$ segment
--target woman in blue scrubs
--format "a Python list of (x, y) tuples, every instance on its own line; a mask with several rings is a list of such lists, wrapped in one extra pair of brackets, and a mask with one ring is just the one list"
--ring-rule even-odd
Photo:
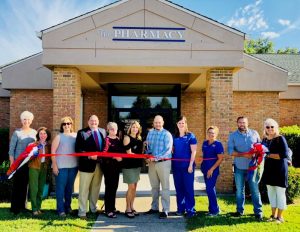
[(177, 122), (177, 126), (175, 130), (175, 134), (173, 138), (173, 147), (174, 145), (173, 156), (172, 167), (173, 173), (174, 183), (176, 191), (177, 207), (177, 215), (183, 215), (186, 213), (187, 217), (193, 217), (196, 213), (195, 209), (194, 188), (194, 178), (195, 160), (197, 145), (197, 140), (194, 134), (188, 131), (187, 121), (185, 117), (181, 116)]
[(220, 212), (220, 210), (217, 202), (216, 191), (215, 185), (219, 174), (219, 167), (222, 161), (224, 154), (224, 150), (221, 142), (217, 140), (217, 137), (219, 130), (216, 126), (210, 126), (207, 130), (207, 140), (204, 141), (202, 147), (203, 156), (203, 160), (201, 164), (201, 170), (204, 176), (206, 186), (206, 190), (209, 202), (209, 206), (208, 210), (209, 210), (208, 216), (217, 216)]

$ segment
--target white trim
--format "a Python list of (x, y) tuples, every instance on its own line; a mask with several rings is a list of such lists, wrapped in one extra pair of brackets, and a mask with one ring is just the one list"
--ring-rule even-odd
[(57, 25), (51, 27), (47, 29), (41, 30), (42, 35), (49, 32), (59, 28), (73, 23), (80, 20), (96, 14), (109, 9), (113, 7), (117, 6), (126, 2), (130, 0), (122, 0), (102, 7), (99, 8), (101, 9), (91, 11), (90, 13), (87, 13), (69, 20), (61, 23)]
[(28, 60), (32, 58), (36, 57), (43, 54), (42, 53), (42, 52), (35, 54), (27, 57), (25, 58), (20, 59), (14, 62), (12, 62), (6, 65), (3, 65), (0, 70), (1, 72), (7, 68), (18, 64)]
[(239, 35), (245, 37), (245, 33), (241, 32), (238, 31), (228, 26), (226, 26), (220, 23), (205, 17), (193, 12), (189, 10), (179, 6), (174, 3), (163, 0), (157, 0), (165, 4), (175, 8), (191, 15), (198, 18), (203, 20), (220, 27), (224, 29)]
[(273, 64), (263, 60), (251, 55), (244, 53), (243, 52), (244, 56), (250, 57), (248, 58), (252, 58), (258, 61), (273, 67), (282, 71), (288, 73), (288, 71), (282, 68), (275, 65), (273, 65)]
[[(83, 15), (77, 17), (64, 22), (57, 25), (41, 31), (41, 36), (44, 34), (59, 28), (70, 24), (85, 18), (101, 12), (106, 10), (124, 3), (129, 1), (131, 0), (121, 0), (121, 1), (110, 4), (106, 6), (104, 6), (99, 9)], [(226, 30), (241, 36), (245, 37), (246, 33), (240, 32), (228, 26), (222, 25), (222, 24), (205, 17), (195, 13), (189, 10), (182, 7), (178, 6), (173, 3), (163, 0), (155, 0), (163, 3), (186, 13), (195, 17), (203, 20), (220, 27)]]

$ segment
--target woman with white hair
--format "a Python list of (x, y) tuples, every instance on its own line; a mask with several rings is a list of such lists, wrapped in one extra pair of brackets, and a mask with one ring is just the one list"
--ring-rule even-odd
[(286, 208), (286, 196), (285, 192), (288, 185), (288, 146), (286, 140), (283, 136), (279, 134), (279, 126), (277, 122), (273, 119), (268, 118), (264, 123), (264, 137), (262, 143), (267, 147), (269, 151), (267, 155), (265, 160), (264, 171), (262, 179), (267, 186), (268, 197), (271, 205), (272, 213), (271, 218), (267, 221), (275, 221), (278, 223), (284, 222), (283, 216), (283, 212)]
[[(10, 165), (14, 164), (13, 163), (25, 149), (27, 145), (35, 141), (37, 132), (30, 127), (34, 117), (32, 113), (28, 111), (23, 111), (20, 116), (22, 127), (14, 131), (10, 141), (9, 152)], [(27, 194), (27, 189), (29, 176), (29, 172), (28, 165), (23, 165), (15, 174), (13, 180), (12, 193), (11, 202), (11, 206), (10, 211), (15, 214), (19, 214), (21, 210), (26, 210)]]
[[(120, 162), (123, 159), (119, 157), (115, 157), (111, 158), (102, 158), (101, 168), (104, 174), (105, 190), (104, 200), (105, 210), (106, 216), (110, 218), (115, 218), (118, 216), (116, 215), (117, 211), (115, 207), (116, 194), (119, 182), (119, 174), (121, 169)], [(115, 122), (109, 122), (107, 125), (108, 134), (105, 140), (105, 145), (104, 152), (119, 153), (124, 153), (124, 149), (121, 140), (117, 137), (118, 127)]]

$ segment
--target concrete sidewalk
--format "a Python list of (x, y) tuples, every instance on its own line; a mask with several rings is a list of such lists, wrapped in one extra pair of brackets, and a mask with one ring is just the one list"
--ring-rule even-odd
[[(123, 184), (122, 174), (120, 178), (116, 202), (116, 208), (122, 212), (114, 219), (108, 218), (104, 215), (99, 215), (93, 227), (92, 231), (119, 232), (130, 232), (134, 231), (145, 232), (152, 232), (186, 231), (186, 225), (185, 218), (181, 216), (176, 216), (175, 213), (177, 209), (176, 200), (176, 194), (172, 175), (170, 175), (170, 185), (171, 195), (170, 210), (171, 212), (168, 219), (159, 219), (159, 214), (149, 215), (145, 215), (142, 213), (149, 210), (151, 206), (151, 187), (149, 181), (148, 174), (141, 174), (141, 177), (137, 187), (137, 196), (134, 203), (136, 211), (140, 212), (140, 216), (135, 217), (134, 219), (130, 219), (125, 216), (124, 213), (126, 206), (126, 199), (124, 198), (127, 190), (127, 184)], [(205, 195), (205, 187), (202, 173), (198, 170), (195, 171), (195, 195)], [(102, 199), (104, 191), (104, 185), (102, 182), (100, 196)], [(160, 210), (162, 209), (160, 201)]]
[[(144, 173), (140, 175), (140, 179), (137, 185), (137, 195), (138, 197), (143, 196), (151, 196), (151, 186), (149, 180), (148, 174)], [(198, 168), (195, 172), (195, 178), (194, 187), (195, 195), (206, 195), (204, 182), (203, 175), (199, 169)], [(119, 184), (117, 192), (117, 197), (125, 197), (127, 189), (127, 184), (123, 184), (123, 177), (121, 172), (120, 177)], [(173, 175), (171, 173), (170, 178), (170, 191), (172, 196), (176, 195), (176, 193), (173, 179)], [(74, 188), (74, 194), (77, 195), (79, 190), (79, 180), (78, 175), (75, 181)], [(100, 191), (100, 198), (103, 198), (104, 194), (105, 185), (104, 184), (104, 177), (102, 180)]]
[(175, 196), (171, 196), (171, 205), (170, 209), (171, 211), (170, 216), (166, 219), (159, 219), (159, 214), (149, 215), (144, 215), (143, 212), (149, 211), (150, 207), (152, 198), (143, 196), (144, 197), (137, 197), (134, 204), (136, 209), (141, 215), (131, 219), (127, 218), (124, 213), (126, 202), (125, 198), (117, 198), (116, 207), (122, 212), (114, 219), (108, 218), (104, 215), (99, 215), (93, 226), (92, 232), (104, 231), (102, 232), (131, 232), (135, 231), (142, 232), (165, 232), (170, 231), (174, 232), (185, 231), (186, 223), (184, 217), (180, 216), (175, 216), (175, 214), (171, 212), (176, 212), (176, 200)]

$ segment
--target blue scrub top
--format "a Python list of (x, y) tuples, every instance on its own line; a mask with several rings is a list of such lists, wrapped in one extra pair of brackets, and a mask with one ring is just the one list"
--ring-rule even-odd
[(178, 159), (187, 159), (183, 161), (179, 161), (173, 160), (172, 163), (172, 167), (175, 168), (188, 168), (190, 161), (192, 151), (191, 150), (191, 145), (193, 145), (197, 144), (197, 140), (194, 134), (190, 132), (185, 135), (186, 136), (180, 137), (173, 137), (173, 143), (174, 149), (173, 154), (173, 158)]
[[(203, 160), (202, 164), (201, 165), (201, 170), (203, 174), (206, 174), (211, 167), (216, 163), (218, 158), (218, 154), (224, 154), (224, 150), (223, 146), (221, 142), (217, 140), (215, 141), (211, 144), (208, 143), (208, 139), (203, 142), (202, 148), (203, 156), (204, 159), (207, 158), (215, 158), (217, 159), (208, 160)], [(215, 173), (216, 171), (219, 176), (219, 167), (217, 167), (214, 171)]]

